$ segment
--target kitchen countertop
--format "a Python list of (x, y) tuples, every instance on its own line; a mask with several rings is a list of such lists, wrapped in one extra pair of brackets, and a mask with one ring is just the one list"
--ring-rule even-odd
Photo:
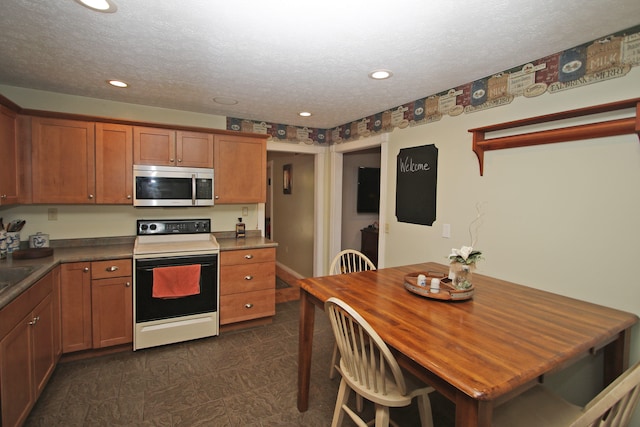
[[(75, 239), (71, 241), (52, 241), (51, 246), (54, 250), (53, 255), (45, 258), (29, 259), (15, 259), (9, 258), (0, 260), (0, 282), (2, 278), (2, 268), (33, 266), (34, 270), (22, 280), (10, 286), (4, 290), (0, 290), (0, 310), (8, 304), (58, 265), (65, 263), (96, 261), (128, 258), (132, 258), (133, 252), (134, 238), (129, 237), (121, 238), (89, 239)], [(267, 248), (265, 247), (277, 247), (278, 243), (258, 235), (249, 235), (245, 238), (236, 239), (234, 233), (223, 232), (221, 233), (213, 232), (220, 246), (220, 251)]]

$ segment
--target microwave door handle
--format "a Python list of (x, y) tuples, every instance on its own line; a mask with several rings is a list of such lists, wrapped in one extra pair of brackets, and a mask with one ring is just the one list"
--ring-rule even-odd
[(194, 174), (192, 174), (192, 197), (192, 205), (195, 206), (196, 204), (196, 175)]

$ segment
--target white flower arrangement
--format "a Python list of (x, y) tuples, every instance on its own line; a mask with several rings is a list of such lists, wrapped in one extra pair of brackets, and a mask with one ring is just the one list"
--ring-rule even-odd
[[(448, 257), (450, 263), (457, 263), (470, 266), (483, 259), (482, 252), (473, 248), (477, 240), (478, 230), (482, 222), (481, 219), (483, 215), (481, 211), (482, 204), (478, 203), (476, 206), (477, 214), (475, 219), (469, 224), (469, 235), (471, 239), (471, 246), (463, 246), (459, 249), (453, 248), (451, 253)], [(474, 230), (475, 232), (475, 239), (474, 236)]]
[(482, 259), (482, 252), (478, 250), (474, 250), (472, 246), (464, 246), (460, 249), (453, 248), (451, 253), (448, 257), (451, 263), (455, 262), (467, 265), (474, 264), (478, 261)]

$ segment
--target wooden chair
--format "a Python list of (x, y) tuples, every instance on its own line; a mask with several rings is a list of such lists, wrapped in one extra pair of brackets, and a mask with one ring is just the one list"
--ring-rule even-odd
[(561, 427), (623, 427), (628, 426), (640, 396), (640, 362), (625, 372), (601, 392), (584, 407), (573, 405), (541, 385), (537, 385), (521, 395), (496, 408), (494, 412), (493, 427), (509, 427), (513, 426), (526, 427)]
[(376, 270), (376, 267), (371, 260), (359, 251), (351, 249), (346, 249), (337, 254), (332, 261), (329, 273), (330, 275), (341, 274), (370, 270)]
[[(369, 270), (376, 270), (376, 267), (371, 260), (359, 251), (351, 249), (346, 249), (337, 254), (332, 261), (330, 268), (330, 275), (345, 274)], [(339, 370), (337, 356), (338, 358), (338, 349), (336, 344), (334, 346), (329, 375), (330, 380), (334, 378), (337, 371)]]
[(341, 357), (340, 366), (342, 376), (331, 426), (341, 427), (345, 412), (359, 426), (367, 426), (366, 422), (347, 405), (351, 390), (375, 404), (375, 427), (387, 427), (390, 423), (395, 426), (389, 417), (389, 407), (404, 407), (410, 405), (415, 396), (417, 400), (422, 427), (433, 427), (430, 401), (428, 394), (435, 390), (419, 382), (409, 375), (405, 376), (386, 344), (364, 318), (345, 302), (332, 296), (325, 304), (325, 310), (328, 314)]

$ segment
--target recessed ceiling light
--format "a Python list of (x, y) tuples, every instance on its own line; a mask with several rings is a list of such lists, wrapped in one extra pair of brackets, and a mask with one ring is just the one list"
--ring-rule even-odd
[(223, 105), (234, 105), (238, 104), (238, 101), (232, 98), (226, 97), (214, 97), (213, 100), (215, 103)]
[(369, 77), (373, 79), (380, 80), (386, 79), (390, 78), (393, 74), (391, 71), (387, 70), (375, 70), (370, 73), (369, 72)]
[(107, 83), (115, 87), (122, 88), (127, 88), (129, 85), (125, 82), (118, 80), (108, 80)]
[(117, 11), (117, 6), (110, 0), (75, 0), (80, 4), (93, 10), (105, 13), (113, 13)]
[(299, 113), (299, 116), (304, 117), (308, 117), (312, 116), (312, 113), (304, 111)]

